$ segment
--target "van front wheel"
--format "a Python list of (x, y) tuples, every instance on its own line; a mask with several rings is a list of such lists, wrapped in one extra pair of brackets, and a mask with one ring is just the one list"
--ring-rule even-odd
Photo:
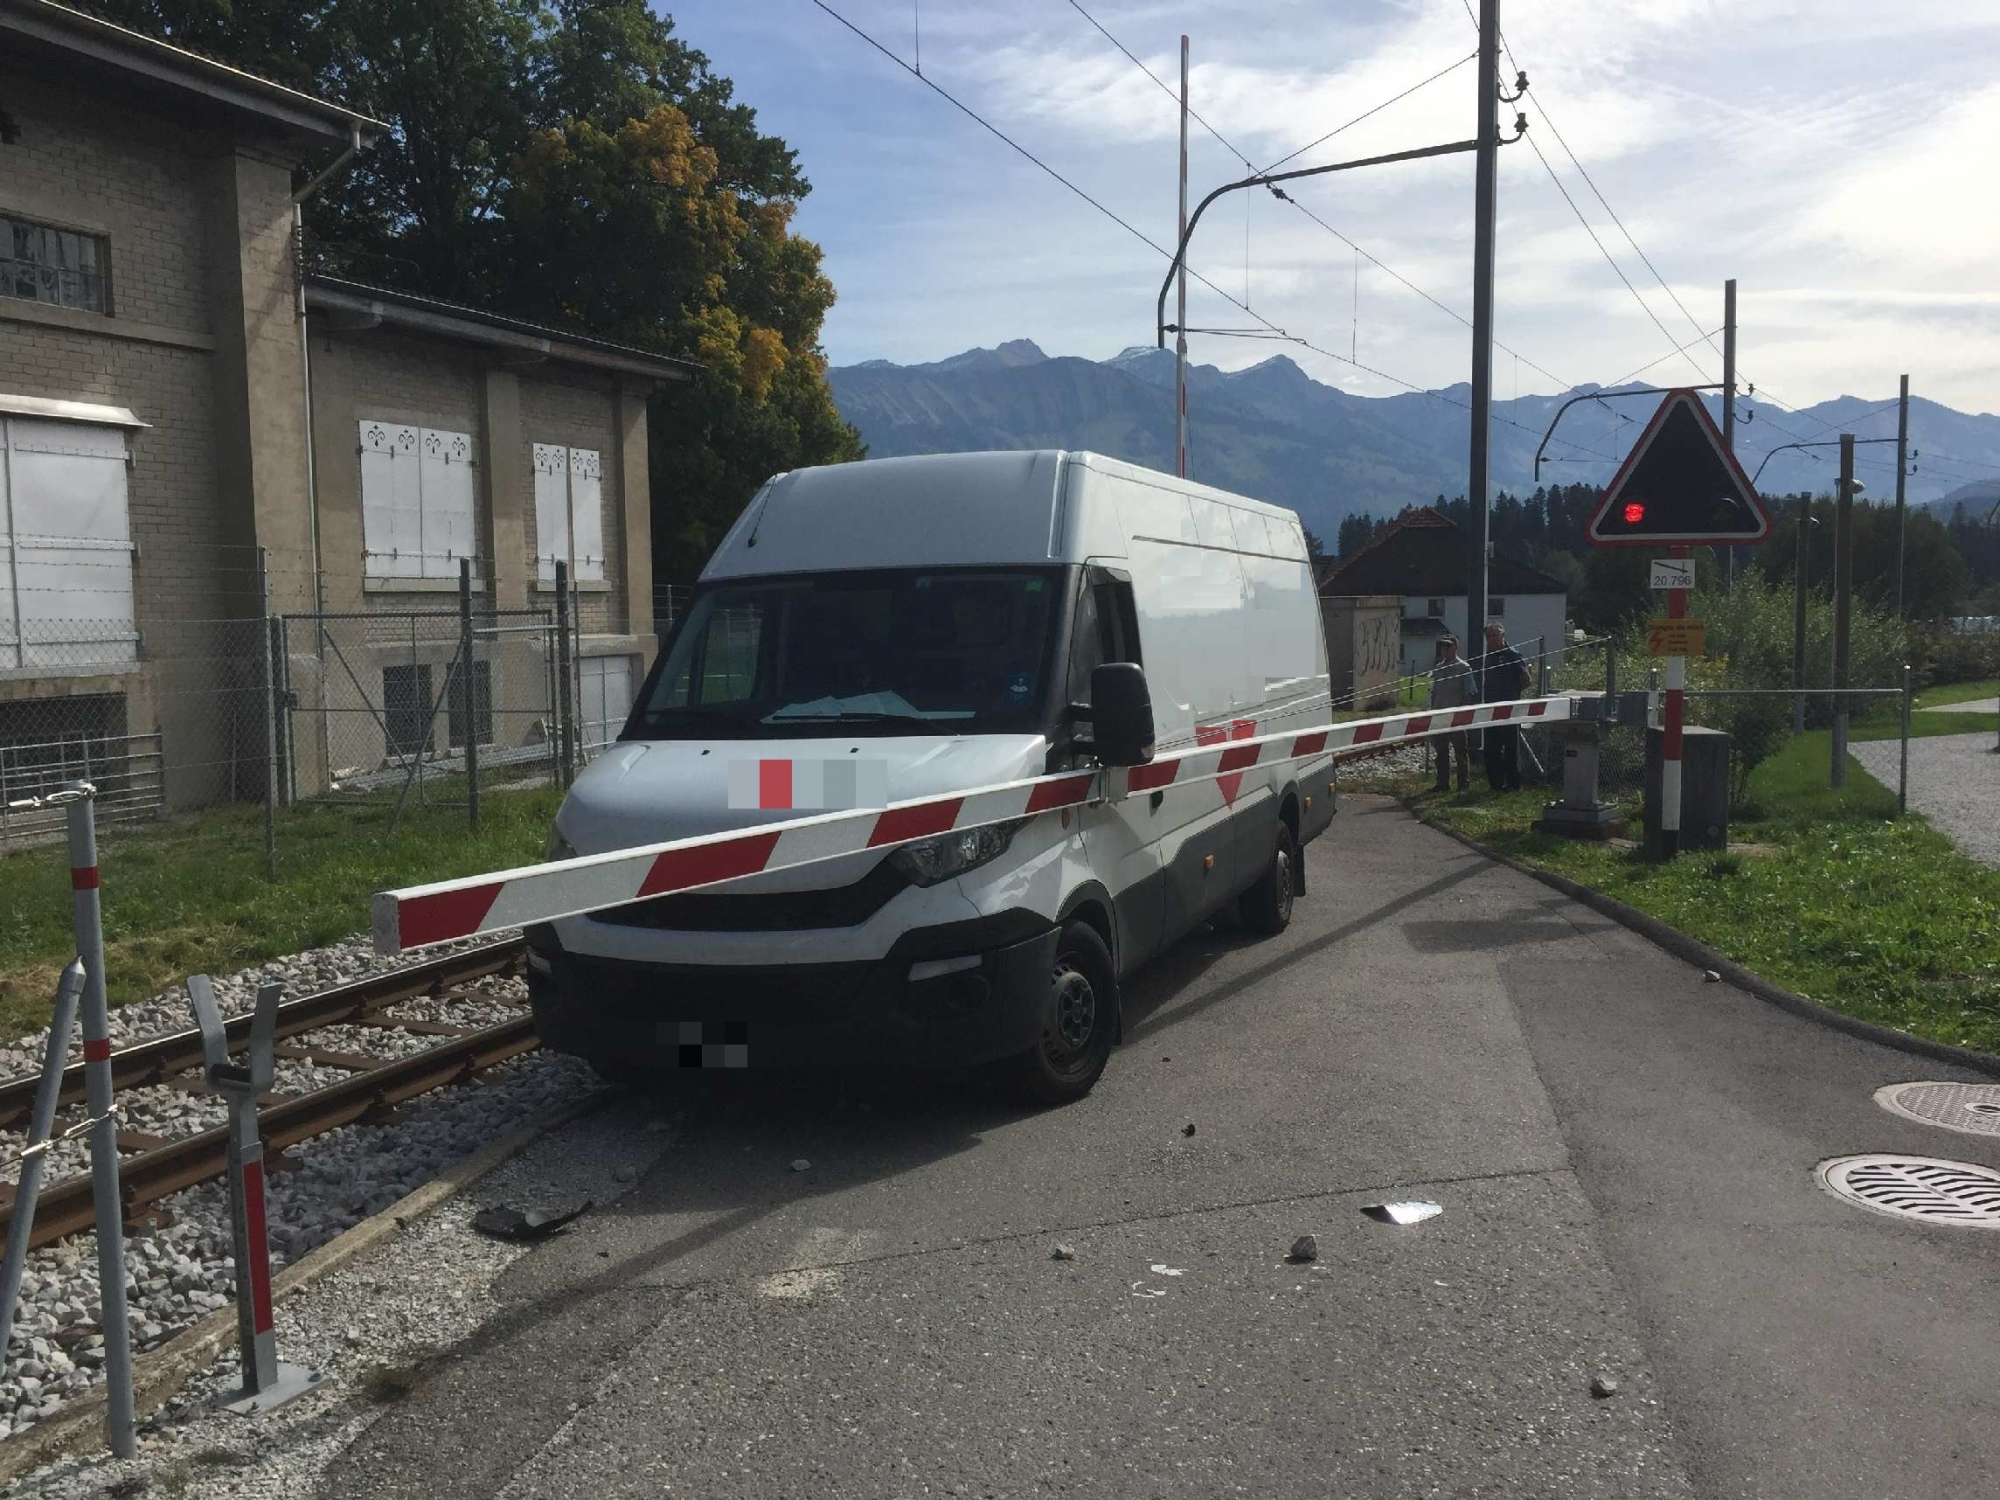
[(1067, 1104), (1088, 1095), (1107, 1065), (1117, 1019), (1118, 996), (1116, 971), (1102, 937), (1086, 923), (1072, 922), (1062, 927), (1036, 1045), (1013, 1063), (1015, 1081), (1024, 1095), (1041, 1104)]
[(1289, 825), (1279, 822), (1274, 849), (1263, 875), (1239, 897), (1239, 914), (1245, 926), (1260, 934), (1275, 935), (1284, 931), (1289, 924), (1293, 910), (1299, 849)]

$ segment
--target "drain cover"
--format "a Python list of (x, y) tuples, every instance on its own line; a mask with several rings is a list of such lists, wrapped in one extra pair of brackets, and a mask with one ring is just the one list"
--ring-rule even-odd
[(1821, 1163), (1814, 1172), (1820, 1185), (1836, 1197), (1877, 1212), (1928, 1223), (1961, 1225), (1975, 1228), (2000, 1229), (2000, 1172), (1980, 1165), (1918, 1156), (1868, 1154), (1835, 1158)]
[(1951, 1082), (1916, 1082), (1884, 1086), (1875, 1093), (1876, 1102), (1891, 1112), (1916, 1121), (1968, 1133), (2000, 1136), (2000, 1084), (1970, 1084)]

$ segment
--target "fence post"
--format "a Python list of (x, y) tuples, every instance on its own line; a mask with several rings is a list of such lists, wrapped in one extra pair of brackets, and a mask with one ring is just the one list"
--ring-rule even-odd
[(1907, 663), (1902, 666), (1901, 729), (1900, 737), (1898, 803), (1899, 814), (1907, 812), (1909, 749), (1913, 700), (1911, 667)]
[(1615, 700), (1617, 693), (1617, 669), (1616, 642), (1607, 636), (1604, 641), (1605, 659), (1605, 692), (1607, 699)]
[(46, 1151), (42, 1149), (50, 1139), (66, 1065), (68, 1046), (85, 977), (81, 962), (73, 959), (60, 976), (45, 1057), (44, 1067), (32, 1108), (27, 1150), (23, 1153), (21, 1177), (13, 1202), (4, 1266), (0, 1266), (0, 1359), (4, 1359), (13, 1329), (40, 1183), (46, 1164)]
[(572, 715), (571, 671), (571, 621), (568, 563), (559, 559), (555, 563), (556, 625), (558, 647), (557, 698), (556, 708), (560, 741), (559, 762), (561, 787), (568, 788), (574, 777), (574, 729)]
[(474, 671), (471, 559), (461, 557), (459, 576), (460, 647), (459, 652), (459, 706), (464, 735), (464, 760), (467, 788), (470, 830), (477, 835), (480, 821), (480, 799), (478, 773), (476, 702)]
[(87, 783), (71, 783), (66, 814), (73, 897), (73, 920), (77, 955), (83, 965), (82, 1026), (88, 1112), (92, 1120), (90, 1142), (98, 1257), (101, 1323), (104, 1340), (107, 1400), (106, 1419), (107, 1442), (116, 1457), (132, 1457), (136, 1451), (116, 1121), (114, 1109), (94, 808), (94, 789)]
[(267, 878), (275, 882), (277, 877), (276, 864), (275, 815), (277, 797), (276, 685), (273, 667), (275, 634), (270, 613), (266, 548), (259, 546), (257, 550), (258, 628), (263, 661), (260, 675), (264, 702), (265, 774), (265, 801), (264, 834)]

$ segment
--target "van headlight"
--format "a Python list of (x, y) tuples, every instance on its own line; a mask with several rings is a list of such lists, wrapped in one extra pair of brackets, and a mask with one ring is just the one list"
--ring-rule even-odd
[(560, 833), (559, 829), (552, 825), (545, 850), (544, 859), (549, 862), (566, 860), (578, 857), (578, 850)]
[(1029, 820), (1020, 820), (949, 833), (901, 846), (890, 855), (890, 861), (916, 886), (929, 887), (968, 872), (994, 860), (1006, 851), (1016, 833)]

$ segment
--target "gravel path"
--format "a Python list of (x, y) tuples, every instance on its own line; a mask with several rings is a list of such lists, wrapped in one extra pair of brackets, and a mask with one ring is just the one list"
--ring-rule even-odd
[[(1923, 814), (1937, 830), (1947, 835), (1968, 856), (2000, 869), (2000, 754), (1994, 753), (1994, 734), (1976, 734), (1913, 738), (1909, 743), (1909, 802), (1912, 809)], [(1853, 757), (1882, 784), (1893, 789), (1898, 779), (1899, 740), (1859, 742), (1851, 745)]]
[(1984, 699), (1931, 706), (1919, 711), (1928, 712), (1953, 713), (1978, 713), (1991, 714), (2000, 713), (2000, 698), (1988, 698)]

